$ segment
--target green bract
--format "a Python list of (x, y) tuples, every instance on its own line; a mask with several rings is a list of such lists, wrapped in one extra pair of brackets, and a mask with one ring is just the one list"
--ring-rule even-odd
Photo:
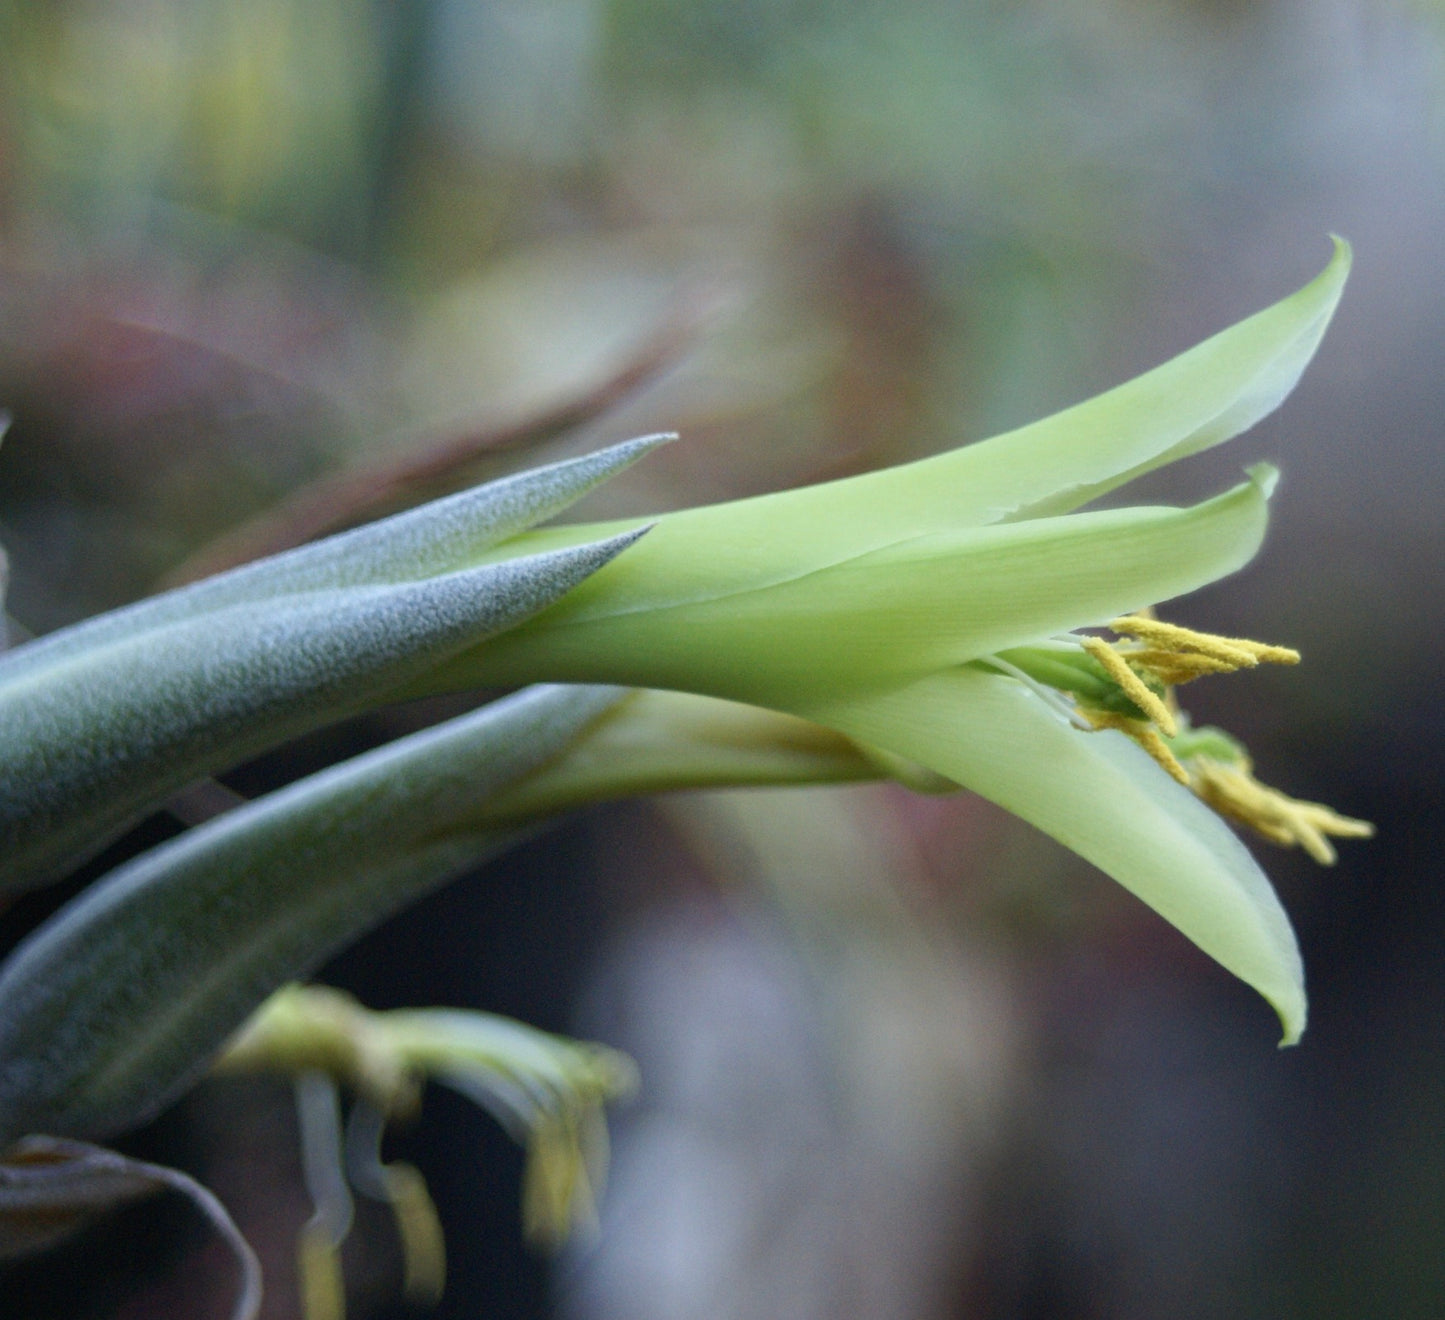
[[(1121, 736), (1071, 729), (1014, 679), (970, 668), (970, 662), (1182, 594), (1238, 569), (1254, 555), (1264, 533), (1271, 472), (1260, 470), (1245, 484), (1193, 508), (1132, 508), (1074, 515), (1067, 511), (1148, 471), (1227, 439), (1271, 411), (1293, 387), (1327, 327), (1349, 267), (1349, 246), (1337, 240), (1334, 258), (1318, 278), (1294, 295), (1123, 386), (1030, 426), (936, 458), (827, 485), (663, 516), (646, 538), (531, 621), (439, 668), (417, 690), (535, 679), (614, 682), (698, 691), (789, 711), (918, 762), (994, 799), (1102, 867), (1274, 1004), (1289, 1043), (1299, 1038), (1306, 1012), (1300, 959), (1289, 923), (1259, 868), (1223, 823)], [(627, 530), (621, 524), (546, 530), (515, 538), (490, 556), (555, 549)]]

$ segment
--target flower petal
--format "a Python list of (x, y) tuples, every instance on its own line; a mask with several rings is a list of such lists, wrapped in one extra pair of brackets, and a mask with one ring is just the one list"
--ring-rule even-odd
[(535, 619), (466, 653), (426, 678), (416, 690), (523, 681), (612, 682), (697, 692), (789, 711), (845, 691), (878, 689), (1190, 591), (1242, 567), (1257, 550), (1265, 528), (1269, 471), (1263, 468), (1251, 481), (1192, 508), (1133, 508), (913, 537), (785, 579), (751, 586), (721, 577), (713, 590), (679, 598), (674, 583), (677, 562), (689, 553), (685, 533), (664, 517), (653, 532)]
[[(721, 571), (756, 580), (782, 563), (795, 574), (916, 535), (1066, 512), (1145, 473), (1229, 439), (1273, 411), (1289, 393), (1312, 357), (1339, 300), (1351, 261), (1350, 245), (1336, 238), (1333, 259), (1316, 279), (1292, 295), (1131, 381), (1022, 428), (923, 460), (829, 483), (665, 515), (663, 526), (674, 525), (689, 557), (672, 565), (679, 599), (713, 588)], [(572, 538), (593, 537), (618, 528), (565, 527), (527, 534), (511, 545), (529, 550), (570, 543)]]
[(935, 479), (981, 486), (999, 495), (1012, 485), (1011, 502), (999, 501), (998, 516), (1009, 520), (1065, 513), (1148, 472), (1217, 445), (1250, 428), (1282, 403), (1312, 358), (1335, 310), (1351, 265), (1351, 249), (1343, 239), (1334, 238), (1335, 253), (1322, 274), (1295, 294), (1232, 326), (1155, 369), (1073, 407), (945, 458), (958, 458), (957, 467)]
[(1279, 1012), (1286, 1045), (1298, 1041), (1307, 1017), (1302, 964), (1290, 923), (1266, 877), (1234, 833), (1190, 792), (1169, 779), (1142, 751), (1118, 733), (1084, 733), (1067, 724), (1018, 682), (970, 669), (931, 675), (908, 687), (798, 713), (924, 764), (992, 800), (1040, 828), (1099, 867), (1150, 906), (1218, 962), (1257, 990)]

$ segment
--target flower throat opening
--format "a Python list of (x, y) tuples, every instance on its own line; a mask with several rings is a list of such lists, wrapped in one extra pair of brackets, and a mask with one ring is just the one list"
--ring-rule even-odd
[(1267, 663), (1297, 664), (1301, 655), (1289, 648), (1200, 632), (1159, 620), (1148, 610), (1115, 618), (1106, 625), (1120, 640), (1109, 641), (1100, 636), (1068, 634), (1038, 646), (1012, 648), (982, 662), (1025, 683), (1085, 732), (1117, 730), (1138, 744), (1176, 781), (1187, 787), (1222, 816), (1247, 825), (1276, 844), (1302, 846), (1319, 864), (1332, 864), (1337, 857), (1329, 837), (1365, 838), (1375, 833), (1372, 824), (1343, 816), (1324, 805), (1295, 799), (1256, 780), (1248, 752), (1236, 739), (1214, 727), (1194, 728), (1176, 700), (1175, 688), (1206, 675), (1230, 673)]

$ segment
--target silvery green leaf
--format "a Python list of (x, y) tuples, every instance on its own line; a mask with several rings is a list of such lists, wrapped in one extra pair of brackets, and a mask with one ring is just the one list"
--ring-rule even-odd
[(278, 986), (303, 975), (379, 921), (519, 836), (517, 828), (469, 826), (481, 803), (544, 766), (625, 695), (616, 689), (541, 688), (501, 701), (459, 721), (398, 741), (238, 809), (153, 850), (94, 884), (33, 933), (0, 968), (0, 1148), (30, 1130), (69, 1136), (104, 1136), (144, 1121), (193, 1082), (232, 1031)]
[(260, 603), (284, 595), (404, 582), (467, 567), (486, 549), (557, 514), (673, 436), (656, 435), (625, 442), (596, 453), (519, 473), (116, 610), (29, 642), (0, 663), (0, 688), (37, 669), (87, 650), (206, 613), (246, 603)]
[(395, 742), (220, 816), (99, 881), (37, 932), (0, 969), (0, 1141), (27, 1128), (100, 1135), (137, 1122), (184, 1087), (236, 1026), (278, 985), (299, 976), (371, 925), (485, 856), (510, 845), (550, 815), (600, 800), (670, 788), (841, 781), (878, 777), (878, 766), (844, 737), (786, 715), (693, 695), (596, 688), (538, 688)]
[(75, 651), (0, 684), (0, 856), (0, 893), (42, 883), (104, 843), (184, 784), (377, 701), (400, 684), (462, 649), (510, 627), (562, 595), (636, 539), (629, 535), (577, 548), (413, 581), (304, 591), (271, 600), (243, 601)]

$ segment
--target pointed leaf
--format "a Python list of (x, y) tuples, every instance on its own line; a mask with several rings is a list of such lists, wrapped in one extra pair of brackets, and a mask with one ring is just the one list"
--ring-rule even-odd
[(377, 750), (229, 813), (139, 858), (93, 885), (27, 938), (0, 968), (0, 1149), (27, 1131), (102, 1137), (144, 1121), (192, 1083), (225, 1040), (275, 988), (302, 976), (367, 929), (468, 866), (520, 837), (514, 828), (447, 833), (445, 824), (548, 762), (624, 695), (617, 690), (540, 688), (496, 704), (469, 718), (464, 739), (444, 726)]
[[(487, 549), (560, 512), (673, 436), (654, 435), (616, 445), (586, 456), (519, 473), (134, 604), (32, 641), (0, 661), (0, 688), (37, 669), (86, 650), (237, 604), (264, 602), (288, 594), (405, 582), (469, 566)], [(573, 545), (605, 538), (573, 538)]]
[(625, 538), (413, 582), (310, 592), (229, 607), (83, 650), (0, 687), (0, 891), (38, 884), (95, 850), (182, 785), (378, 701), (399, 684), (470, 644), (504, 630), (562, 595), (631, 542)]

